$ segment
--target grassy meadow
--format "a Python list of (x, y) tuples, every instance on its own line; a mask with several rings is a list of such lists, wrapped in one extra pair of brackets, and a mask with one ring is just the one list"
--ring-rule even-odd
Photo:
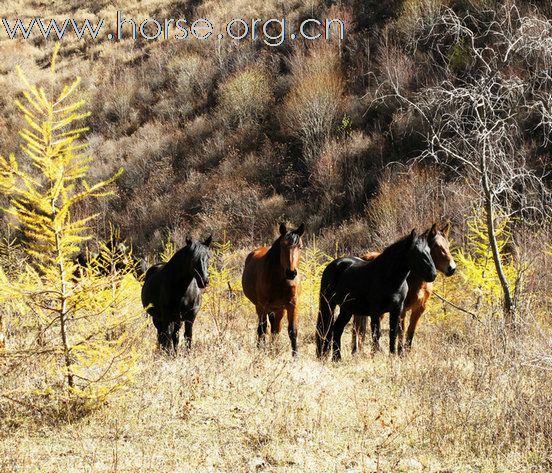
[[(114, 19), (118, 8), (131, 18), (207, 18), (219, 24), (237, 17), (284, 17), (294, 26), (306, 18), (342, 18), (347, 26), (343, 40), (285, 42), (274, 48), (250, 41), (203, 42), (79, 40), (70, 35), (58, 44), (35, 35), (28, 40), (7, 38), (0, 23), (0, 450), (0, 472), (267, 472), (403, 473), (552, 472), (552, 214), (552, 6), (532, 0), (254, 1), (187, 0), (65, 1), (6, 0), (0, 7), (1, 18)], [(326, 264), (335, 257), (381, 250), (415, 228), (421, 231), (451, 223), (450, 242), (458, 271), (449, 279), (440, 274), (408, 355), (397, 357), (388, 355), (388, 318), (384, 318), (381, 352), (350, 355), (351, 327), (343, 335), (343, 361), (318, 360), (314, 354), (320, 278)], [(209, 283), (195, 324), (192, 348), (171, 356), (158, 351), (154, 326), (141, 305), (139, 266), (166, 261), (191, 237), (202, 240), (213, 234)], [(257, 315), (241, 289), (241, 271), (248, 251), (274, 241), (278, 222), (306, 226), (300, 266), (299, 356), (292, 358), (286, 327), (265, 348), (257, 348)]]
[[(18, 318), (7, 319), (10, 335), (9, 348), (20, 356), (14, 359), (1, 358), (3, 372), (0, 405), (0, 471), (204, 471), (223, 472), (246, 471), (286, 472), (305, 471), (389, 472), (548, 471), (551, 463), (552, 398), (548, 395), (552, 384), (549, 370), (550, 330), (532, 319), (523, 321), (517, 337), (511, 338), (498, 318), (486, 317), (477, 320), (434, 299), (419, 325), (412, 352), (400, 359), (389, 355), (385, 319), (381, 353), (373, 355), (368, 348), (354, 358), (349, 352), (350, 330), (344, 334), (345, 359), (340, 363), (316, 360), (314, 340), (319, 275), (328, 256), (308, 246), (302, 260), (304, 287), (301, 303), (298, 359), (293, 359), (285, 329), (264, 351), (256, 348), (256, 314), (239, 290), (239, 270), (246, 251), (217, 250), (213, 256), (210, 286), (195, 324), (192, 350), (170, 358), (156, 350), (156, 331), (144, 315), (139, 299), (139, 283), (130, 276), (125, 279), (125, 309), (133, 315), (125, 329), (132, 333), (135, 353), (133, 381), (98, 408), (64, 415), (62, 407), (35, 394), (49, 368), (48, 355), (25, 354), (24, 347), (32, 331), (18, 325)], [(458, 302), (452, 279), (462, 279), (462, 273), (450, 279), (438, 278), (435, 290)]]

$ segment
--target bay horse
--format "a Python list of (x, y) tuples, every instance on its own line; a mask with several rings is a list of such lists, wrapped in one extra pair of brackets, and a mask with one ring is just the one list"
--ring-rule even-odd
[(246, 258), (242, 276), (243, 293), (255, 306), (258, 317), (257, 333), (259, 346), (265, 343), (268, 324), (270, 321), (270, 327), (273, 337), (281, 332), (283, 315), (287, 312), (288, 330), (293, 355), (297, 355), (298, 311), (298, 306), (301, 284), (298, 269), (302, 244), (302, 238), (305, 228), (303, 223), (295, 230), (288, 230), (285, 224), (281, 223), (279, 229), (280, 236), (273, 243), (270, 248), (262, 247), (251, 252)]
[(154, 265), (147, 270), (141, 293), (142, 303), (147, 312), (152, 318), (158, 333), (158, 341), (160, 348), (167, 352), (177, 352), (179, 341), (179, 332), (182, 322), (184, 322), (184, 332), (187, 348), (191, 347), (193, 323), (200, 307), (202, 291), (208, 286), (209, 282), (208, 268), (212, 235), (204, 241), (200, 242), (186, 238), (186, 245), (175, 253), (167, 263), (159, 263)]
[[(373, 260), (367, 261), (357, 257), (344, 257), (333, 260), (323, 271), (320, 292), (320, 301), (316, 332), (317, 356), (321, 358), (327, 354), (332, 343), (334, 361), (341, 360), (341, 338), (344, 328), (354, 314), (370, 317), (374, 332), (380, 333), (380, 315), (390, 312), (390, 352), (395, 354), (399, 317), (403, 310), (408, 288), (406, 280), (411, 271), (428, 281), (433, 281), (436, 277), (436, 269), (432, 259), (426, 235), (418, 235), (414, 229), (410, 234), (392, 244)], [(334, 310), (339, 304), (340, 310), (339, 315), (334, 323)]]
[[(433, 283), (425, 281), (412, 271), (407, 278), (408, 291), (399, 321), (398, 340), (398, 350), (400, 355), (403, 349), (407, 350), (411, 348), (417, 324), (426, 307), (433, 290)], [(448, 239), (451, 224), (447, 223), (440, 231), (435, 223), (427, 232), (431, 256), (437, 270), (448, 277), (454, 275), (456, 268), (456, 264), (450, 250), (450, 243)], [(366, 318), (355, 314), (353, 322), (352, 343), (352, 353), (354, 354), (361, 349), (365, 339), (366, 331)], [(405, 347), (404, 343), (404, 334), (406, 314), (410, 311), (410, 316)], [(368, 261), (376, 258), (380, 254), (376, 252), (371, 252), (360, 257)], [(375, 348), (379, 349), (379, 342), (374, 341)]]

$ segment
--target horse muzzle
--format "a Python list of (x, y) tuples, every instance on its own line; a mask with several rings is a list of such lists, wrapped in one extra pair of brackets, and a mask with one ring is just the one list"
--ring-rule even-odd
[(291, 270), (287, 269), (285, 272), (286, 279), (291, 280), (295, 279), (297, 275), (297, 270)]

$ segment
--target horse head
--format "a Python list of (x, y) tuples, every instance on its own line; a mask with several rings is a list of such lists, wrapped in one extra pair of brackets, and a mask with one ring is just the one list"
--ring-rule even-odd
[(204, 289), (209, 285), (209, 274), (208, 270), (210, 253), (209, 249), (212, 242), (212, 235), (202, 242), (195, 242), (190, 238), (186, 238), (186, 243), (191, 253), (190, 263), (192, 272), (199, 288)]
[(290, 280), (294, 280), (298, 273), (298, 269), (300, 258), (300, 251), (302, 247), (302, 238), (305, 228), (303, 223), (295, 230), (288, 230), (285, 224), (281, 223), (279, 228), (280, 234), (280, 263), (284, 271), (286, 279)]
[(426, 234), (418, 235), (417, 234), (414, 228), (408, 238), (410, 243), (408, 254), (408, 262), (409, 266), (413, 272), (427, 282), (433, 282), (436, 278), (436, 268), (432, 258), (430, 248)]
[(450, 244), (448, 238), (450, 230), (450, 223), (448, 223), (440, 230), (437, 229), (437, 224), (433, 224), (427, 235), (427, 239), (431, 250), (431, 256), (434, 262), (436, 269), (447, 276), (452, 276), (456, 269), (456, 264), (450, 250)]

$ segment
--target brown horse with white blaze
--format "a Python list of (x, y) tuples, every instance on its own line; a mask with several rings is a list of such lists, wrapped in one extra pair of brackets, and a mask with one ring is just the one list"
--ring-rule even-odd
[[(406, 350), (411, 348), (417, 324), (426, 307), (428, 301), (433, 291), (433, 283), (427, 281), (412, 273), (407, 277), (408, 292), (399, 321), (398, 337), (399, 341), (398, 345), (399, 354), (404, 348), (404, 335), (406, 314), (410, 311), (410, 317), (408, 329), (406, 336)], [(452, 276), (456, 269), (456, 264), (450, 250), (450, 244), (448, 238), (451, 225), (447, 223), (440, 231), (435, 223), (427, 232), (431, 256), (437, 270), (447, 276)], [(366, 317), (355, 316), (353, 321), (352, 350), (353, 354), (360, 350), (364, 342), (366, 331)], [(362, 256), (363, 260), (371, 261), (380, 254), (377, 252), (370, 252)], [(379, 349), (379, 334), (372, 334), (375, 349)]]
[(287, 312), (288, 330), (293, 355), (297, 355), (298, 309), (298, 303), (300, 292), (300, 276), (298, 270), (304, 225), (300, 225), (296, 230), (288, 230), (283, 222), (279, 229), (280, 235), (270, 247), (261, 247), (251, 252), (246, 259), (242, 276), (243, 293), (255, 305), (258, 318), (258, 346), (264, 345), (269, 321), (272, 335), (281, 333), (283, 316)]

